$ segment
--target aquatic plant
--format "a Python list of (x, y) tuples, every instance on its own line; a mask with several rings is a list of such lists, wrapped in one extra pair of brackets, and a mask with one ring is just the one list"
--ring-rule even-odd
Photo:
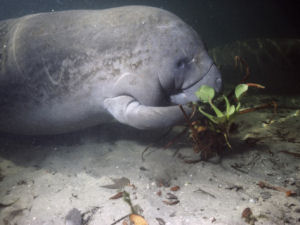
[(123, 200), (129, 205), (131, 210), (131, 214), (129, 216), (130, 221), (135, 225), (148, 225), (147, 221), (140, 215), (137, 212), (137, 211), (133, 205), (131, 201), (129, 193), (125, 191), (123, 191)]
[(235, 89), (235, 99), (236, 103), (231, 104), (228, 99), (224, 94), (222, 99), (224, 99), (226, 108), (223, 112), (213, 103), (213, 99), (215, 95), (215, 92), (213, 88), (206, 85), (201, 86), (196, 93), (195, 93), (199, 100), (204, 103), (208, 103), (212, 109), (214, 111), (215, 115), (210, 114), (204, 111), (200, 105), (198, 108), (199, 112), (209, 119), (212, 124), (210, 124), (210, 129), (213, 129), (215, 132), (220, 133), (224, 136), (227, 145), (230, 149), (231, 147), (228, 139), (229, 135), (229, 130), (234, 119), (239, 112), (241, 106), (240, 99), (243, 94), (248, 90), (248, 84), (238, 84)]
[[(195, 93), (201, 103), (192, 103), (193, 111), (192, 116), (189, 117), (181, 105), (180, 107), (188, 124), (189, 136), (192, 139), (194, 151), (200, 153), (201, 158), (197, 160), (184, 160), (188, 163), (194, 163), (201, 160), (205, 160), (216, 154), (220, 154), (227, 147), (231, 149), (231, 145), (229, 141), (229, 133), (237, 115), (255, 110), (258, 108), (245, 109), (247, 110), (241, 109), (241, 98), (247, 91), (249, 86), (260, 88), (264, 88), (264, 86), (253, 83), (245, 83), (237, 85), (233, 92), (233, 97), (230, 93), (228, 96), (222, 95), (221, 99), (215, 99), (215, 92), (213, 88), (205, 85), (200, 87)], [(197, 112), (201, 113), (203, 116), (192, 121), (192, 118)], [(204, 106), (209, 106), (210, 108), (205, 111)], [(222, 111), (220, 106), (224, 106)], [(208, 114), (208, 110), (213, 111)], [(259, 108), (266, 107), (264, 106), (259, 106)]]
[[(216, 155), (221, 155), (227, 148), (232, 149), (229, 139), (229, 133), (238, 127), (234, 126), (237, 115), (251, 112), (265, 108), (274, 107), (274, 113), (276, 113), (277, 105), (274, 101), (254, 107), (243, 109), (241, 109), (241, 97), (247, 92), (249, 87), (266, 88), (262, 85), (254, 83), (246, 83), (246, 81), (250, 75), (250, 70), (248, 65), (245, 60), (238, 56), (234, 57), (235, 67), (245, 71), (245, 75), (241, 81), (229, 94), (219, 97), (215, 97), (215, 92), (213, 88), (208, 86), (201, 86), (195, 93), (199, 100), (200, 101), (191, 103), (191, 105), (193, 112), (189, 116), (185, 111), (182, 105), (179, 106), (184, 116), (186, 123), (184, 129), (165, 145), (165, 149), (171, 146), (175, 142), (184, 134), (188, 131), (188, 138), (192, 141), (193, 147), (195, 153), (200, 153), (200, 158), (194, 159), (186, 159), (189, 158), (181, 155), (179, 157), (187, 163), (196, 163), (203, 160), (206, 160)], [(196, 116), (197, 114), (201, 114), (201, 116)], [(148, 146), (143, 153), (148, 149)]]

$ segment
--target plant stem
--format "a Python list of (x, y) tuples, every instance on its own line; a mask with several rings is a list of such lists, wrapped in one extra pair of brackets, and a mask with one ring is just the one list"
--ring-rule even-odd
[(232, 147), (230, 143), (229, 142), (228, 135), (225, 131), (223, 134), (227, 145), (231, 150), (232, 148)]
[(183, 105), (179, 105), (180, 108), (184, 115), (185, 119), (187, 122), (191, 131), (192, 131), (192, 138), (195, 143), (199, 146), (201, 146), (200, 143), (200, 142), (197, 136), (198, 136), (197, 130), (195, 129), (190, 120), (188, 116), (182, 106)]

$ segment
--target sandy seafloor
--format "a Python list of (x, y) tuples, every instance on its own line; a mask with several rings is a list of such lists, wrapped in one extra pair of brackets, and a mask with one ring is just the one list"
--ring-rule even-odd
[[(0, 158), (1, 179), (0, 186), (0, 224), (11, 225), (64, 225), (67, 213), (73, 208), (77, 208), (83, 215), (84, 219), (91, 218), (86, 224), (93, 225), (109, 225), (131, 212), (128, 204), (122, 199), (110, 200), (119, 190), (101, 187), (112, 183), (112, 179), (127, 178), (133, 186), (125, 186), (125, 190), (130, 194), (133, 205), (138, 205), (141, 213), (150, 225), (190, 225), (223, 224), (234, 225), (247, 224), (241, 216), (244, 209), (249, 207), (258, 221), (254, 223), (267, 225), (276, 224), (300, 224), (300, 159), (284, 151), (300, 153), (300, 112), (295, 109), (279, 109), (271, 124), (264, 124), (273, 116), (272, 109), (266, 109), (242, 115), (237, 119), (238, 131), (230, 136), (233, 149), (219, 160), (189, 164), (183, 162), (177, 155), (189, 155), (196, 158), (191, 146), (185, 139), (180, 140), (164, 151), (163, 146), (172, 138), (172, 134), (158, 143), (157, 139), (166, 131), (141, 131), (116, 123), (104, 125), (70, 134), (47, 137), (23, 137), (8, 135), (1, 135)], [(285, 97), (264, 95), (260, 96), (253, 95), (243, 100), (249, 105), (276, 100), (278, 104), (300, 108), (300, 97), (295, 96)], [(286, 197), (286, 193), (270, 189), (261, 189), (257, 184), (261, 181), (293, 191), (299, 196)], [(148, 144), (156, 144), (144, 154), (145, 161), (142, 160), (142, 153)], [(174, 205), (168, 205), (164, 201), (180, 201)], [(174, 186), (180, 186), (179, 190), (175, 192), (169, 189)], [(170, 193), (174, 194), (177, 199), (169, 200)], [(254, 140), (253, 143), (246, 143), (245, 139)], [(122, 219), (118, 224), (125, 224)], [(177, 127), (174, 132), (183, 128)]]

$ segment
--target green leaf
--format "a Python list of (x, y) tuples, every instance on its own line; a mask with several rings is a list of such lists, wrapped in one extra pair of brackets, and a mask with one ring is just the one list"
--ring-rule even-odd
[(236, 111), (236, 109), (234, 105), (231, 105), (229, 110), (227, 114), (228, 118), (233, 115)]
[(216, 117), (210, 114), (203, 111), (199, 105), (198, 109), (200, 112), (201, 113), (213, 122), (213, 123), (218, 124), (218, 120), (217, 122)]
[(199, 100), (203, 102), (203, 103), (207, 103), (208, 102), (214, 98), (215, 92), (213, 88), (209, 86), (205, 85), (202, 85), (195, 93), (195, 94)]
[(224, 94), (223, 97), (226, 103), (226, 115), (230, 114), (229, 113), (230, 107), (231, 106), (228, 99)]
[(248, 90), (248, 85), (246, 84), (240, 84), (236, 86), (235, 91), (235, 95), (238, 100), (239, 100), (239, 99), (242, 95), (243, 94)]
[(239, 101), (236, 107), (236, 110), (238, 113), (241, 106), (241, 103)]
[(224, 117), (224, 114), (213, 104), (211, 100), (210, 99), (209, 103), (212, 108), (216, 114), (218, 118), (219, 117)]

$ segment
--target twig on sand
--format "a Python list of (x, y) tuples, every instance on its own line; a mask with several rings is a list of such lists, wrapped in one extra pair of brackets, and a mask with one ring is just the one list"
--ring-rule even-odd
[(125, 218), (130, 216), (131, 214), (132, 213), (128, 214), (124, 216), (117, 220), (113, 223), (110, 225), (114, 225), (120, 222), (125, 219)]
[(265, 188), (274, 190), (282, 192), (285, 192), (287, 197), (296, 195), (296, 193), (294, 191), (283, 188), (278, 186), (274, 186), (265, 182), (261, 181), (257, 184), (260, 188)]
[[(169, 134), (172, 130), (172, 126), (171, 128), (167, 130), (165, 134), (162, 135), (162, 136), (155, 140), (155, 143), (159, 142), (164, 139), (168, 134), (169, 136)], [(153, 146), (153, 144), (149, 144), (144, 150), (142, 153), (141, 157), (143, 162), (144, 161), (145, 161), (144, 155), (146, 152), (147, 151)]]
[(204, 194), (208, 195), (214, 198), (216, 198), (215, 195), (212, 194), (200, 188), (199, 188), (193, 192), (200, 192)]

